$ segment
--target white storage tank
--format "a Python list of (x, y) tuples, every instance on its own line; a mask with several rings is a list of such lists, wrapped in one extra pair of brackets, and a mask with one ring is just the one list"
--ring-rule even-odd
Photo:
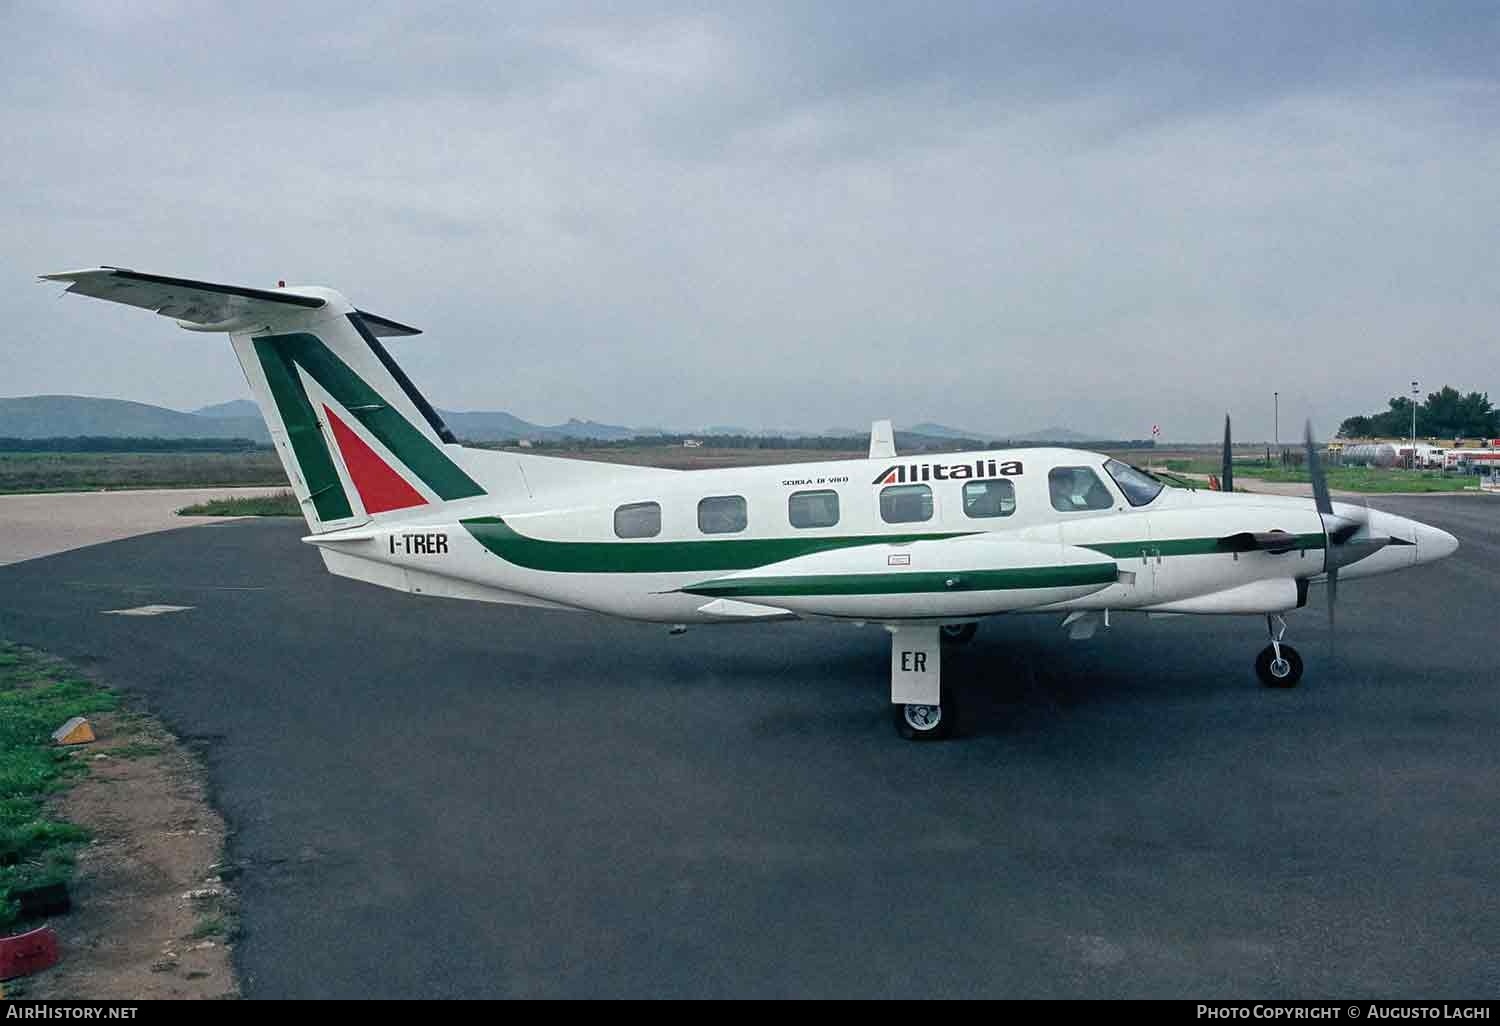
[(1398, 463), (1398, 455), (1396, 447), (1389, 443), (1359, 443), (1344, 446), (1341, 455), (1342, 463), (1347, 466), (1393, 467)]

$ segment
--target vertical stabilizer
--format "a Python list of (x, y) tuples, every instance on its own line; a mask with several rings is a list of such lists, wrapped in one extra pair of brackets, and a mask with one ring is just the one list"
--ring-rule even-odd
[(295, 494), (314, 534), (353, 526), (377, 517), (487, 494), (458, 461), (459, 448), (438, 415), (384, 349), (380, 337), (418, 334), (417, 329), (357, 310), (338, 291), (300, 286), (270, 290), (153, 275), (112, 266), (42, 276), (47, 280), (67, 282), (69, 292), (148, 309), (190, 330), (228, 334)]

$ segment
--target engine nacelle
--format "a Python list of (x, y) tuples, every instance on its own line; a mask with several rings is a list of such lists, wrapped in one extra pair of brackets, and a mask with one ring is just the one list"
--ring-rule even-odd
[(1297, 608), (1305, 602), (1305, 593), (1294, 578), (1274, 578), (1255, 581), (1229, 589), (1145, 607), (1147, 612), (1199, 614), (1265, 614), (1285, 612)]

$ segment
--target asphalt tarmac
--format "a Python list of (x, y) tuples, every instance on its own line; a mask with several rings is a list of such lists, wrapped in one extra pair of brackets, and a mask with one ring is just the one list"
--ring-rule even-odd
[[(1499, 991), (1500, 824), (1500, 500), (1453, 497), (1377, 500), (1376, 505), (1450, 529), (1463, 545), (1450, 561), (1341, 588), (1336, 660), (1331, 658), (1320, 588), (1290, 627), (1309, 669), (1299, 690), (1265, 691), (1252, 675), (1265, 626), (1254, 618), (1117, 619), (1090, 642), (1066, 642), (1054, 616), (994, 619), (944, 665), (959, 700), (962, 738), (933, 745), (898, 740), (886, 704), (888, 640), (880, 629), (821, 624), (712, 627), (669, 638), (664, 628), (581, 615), (411, 597), (327, 576), (298, 523), (243, 521), (140, 537), (0, 567), (0, 635), (73, 658), (143, 700), (204, 753), (214, 795), (230, 823), (245, 925), (237, 956), (247, 997), (901, 996), (906, 997), (1493, 997)], [(103, 616), (103, 611), (154, 604), (193, 607), (159, 616)]]

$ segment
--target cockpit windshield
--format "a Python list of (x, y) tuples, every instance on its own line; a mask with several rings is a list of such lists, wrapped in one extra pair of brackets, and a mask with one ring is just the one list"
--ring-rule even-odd
[(1132, 506), (1143, 506), (1153, 501), (1165, 486), (1163, 482), (1142, 470), (1114, 459), (1109, 459), (1103, 465)]

